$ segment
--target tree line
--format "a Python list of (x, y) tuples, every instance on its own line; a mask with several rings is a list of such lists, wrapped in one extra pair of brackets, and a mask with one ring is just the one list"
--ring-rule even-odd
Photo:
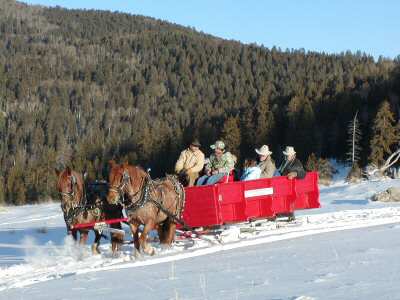
[[(281, 160), (280, 154), (285, 145), (293, 145), (304, 162), (312, 153), (315, 157), (345, 159), (349, 151), (347, 127), (357, 112), (361, 134), (359, 141), (359, 162), (361, 166), (373, 161), (379, 163), (398, 142), (398, 132), (400, 84), (400, 59), (374, 58), (361, 52), (332, 54), (283, 49), (220, 39), (188, 28), (147, 17), (93, 10), (71, 10), (30, 6), (10, 0), (3, 0), (0, 7), (0, 203), (18, 204), (33, 203), (50, 198), (56, 199), (54, 169), (68, 165), (80, 171), (86, 170), (92, 179), (104, 179), (107, 175), (107, 160), (114, 159), (152, 168), (152, 175), (159, 176), (171, 171), (180, 151), (195, 137), (199, 138), (206, 153), (216, 139), (223, 138), (231, 151), (237, 155), (240, 161), (254, 153), (254, 147), (264, 144), (270, 145), (276, 160)], [(385, 137), (388, 132), (386, 126), (394, 129), (389, 138)]]

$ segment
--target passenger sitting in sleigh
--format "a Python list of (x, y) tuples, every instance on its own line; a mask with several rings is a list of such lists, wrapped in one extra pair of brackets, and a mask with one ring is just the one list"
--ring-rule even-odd
[[(294, 178), (302, 179), (306, 176), (306, 172), (304, 169), (302, 164), (299, 159), (296, 158), (296, 153), (293, 147), (289, 146), (288, 145), (283, 153), (285, 155), (285, 159), (282, 163), (278, 170), (281, 176), (287, 176), (288, 179), (296, 179)], [(296, 219), (295, 218), (294, 212), (291, 212), (286, 214), (282, 214), (282, 216), (286, 216), (288, 217), (288, 221), (292, 221)]]
[(296, 158), (296, 153), (293, 147), (289, 146), (288, 145), (283, 153), (285, 155), (285, 159), (282, 163), (278, 170), (281, 176), (287, 176), (288, 179), (295, 179), (293, 178), (303, 179), (306, 175), (306, 173), (300, 160)]
[(203, 185), (209, 185), (214, 184), (220, 181), (224, 176), (228, 176), (233, 169), (236, 161), (236, 157), (228, 151), (225, 151), (225, 145), (223, 141), (219, 140), (209, 147), (214, 150), (214, 154), (211, 154), (207, 163), (205, 167), (205, 172), (206, 174), (198, 179), (197, 184), (198, 186)]
[(258, 149), (255, 149), (255, 152), (258, 154), (259, 158), (259, 162), (258, 166), (261, 170), (261, 174), (260, 178), (271, 178), (274, 176), (276, 169), (275, 163), (272, 159), (271, 156), (272, 152), (269, 149), (268, 145), (262, 145), (262, 147)]
[(250, 180), (259, 179), (261, 175), (261, 169), (258, 165), (257, 167), (257, 163), (256, 159), (252, 158), (248, 159), (246, 159), (244, 165), (244, 169), (240, 179), (242, 181)]

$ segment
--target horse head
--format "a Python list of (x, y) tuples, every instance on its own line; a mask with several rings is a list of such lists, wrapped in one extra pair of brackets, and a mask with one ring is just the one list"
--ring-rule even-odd
[(147, 175), (145, 171), (138, 167), (130, 165), (126, 162), (122, 164), (118, 164), (113, 160), (109, 162), (110, 167), (109, 180), (109, 189), (108, 193), (107, 198), (108, 203), (112, 204), (116, 204), (124, 201), (125, 196), (132, 200), (138, 195), (141, 190), (144, 180)]
[(62, 171), (56, 170), (56, 174), (58, 178), (57, 185), (57, 189), (61, 196), (61, 205), (64, 212), (65, 212), (74, 207), (78, 205), (83, 194), (83, 181), (81, 176), (76, 172), (67, 167)]

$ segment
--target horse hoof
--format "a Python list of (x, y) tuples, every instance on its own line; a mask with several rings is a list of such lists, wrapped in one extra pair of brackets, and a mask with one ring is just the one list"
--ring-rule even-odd
[(133, 257), (136, 259), (141, 259), (143, 257), (140, 251), (136, 249), (135, 249), (133, 253)]
[(92, 245), (91, 250), (92, 250), (92, 254), (95, 255), (100, 255), (101, 253), (98, 246)]
[(115, 250), (111, 252), (113, 253), (111, 254), (112, 258), (116, 258), (120, 257), (121, 253), (122, 252), (118, 251)]
[(165, 244), (160, 244), (160, 248), (163, 250), (169, 250), (173, 248), (172, 243), (171, 244), (167, 243), (163, 243)]
[(146, 246), (143, 250), (144, 253), (148, 255), (153, 256), (155, 253), (155, 249), (151, 246)]

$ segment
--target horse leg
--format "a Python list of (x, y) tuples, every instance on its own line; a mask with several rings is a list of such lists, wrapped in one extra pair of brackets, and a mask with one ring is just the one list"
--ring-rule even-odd
[(121, 250), (121, 246), (123, 242), (124, 236), (122, 234), (118, 233), (113, 233), (111, 234), (112, 248), (112, 253), (115, 254), (119, 251)]
[(77, 231), (75, 230), (68, 230), (67, 233), (68, 235), (72, 235), (72, 237), (75, 242), (77, 241)]
[(94, 229), (95, 237), (94, 244), (93, 242), (91, 249), (92, 247), (92, 253), (95, 254), (100, 254), (99, 245), (100, 245), (101, 235), (99, 231), (95, 230)]
[[(115, 256), (116, 252), (120, 251), (122, 243), (123, 243), (124, 239), (124, 234), (116, 233), (112, 233), (111, 236), (112, 252)], [(111, 224), (111, 228), (122, 229), (121, 223)]]
[(88, 231), (80, 231), (80, 237), (79, 244), (81, 245), (85, 245), (87, 241), (88, 237)]
[(134, 255), (136, 258), (140, 257), (140, 251), (139, 234), (139, 224), (137, 223), (131, 223), (130, 226), (132, 236), (132, 240), (134, 245)]
[(132, 235), (133, 242), (136, 249), (136, 250), (140, 250), (139, 235), (139, 224), (135, 223), (134, 224), (130, 224), (130, 227)]
[(154, 220), (150, 220), (149, 222), (145, 224), (144, 228), (139, 240), (140, 240), (140, 246), (146, 254), (150, 255), (154, 255), (155, 253), (155, 251), (153, 247), (147, 243), (147, 236), (150, 230), (151, 231), (154, 227), (155, 223)]
[(159, 238), (160, 244), (165, 244), (166, 235), (166, 231), (167, 221), (166, 221), (161, 225), (159, 225), (157, 229)]
[(175, 238), (176, 228), (176, 223), (175, 223), (172, 221), (168, 220), (167, 222), (166, 233), (165, 233), (166, 235), (165, 244), (169, 246), (171, 245)]

